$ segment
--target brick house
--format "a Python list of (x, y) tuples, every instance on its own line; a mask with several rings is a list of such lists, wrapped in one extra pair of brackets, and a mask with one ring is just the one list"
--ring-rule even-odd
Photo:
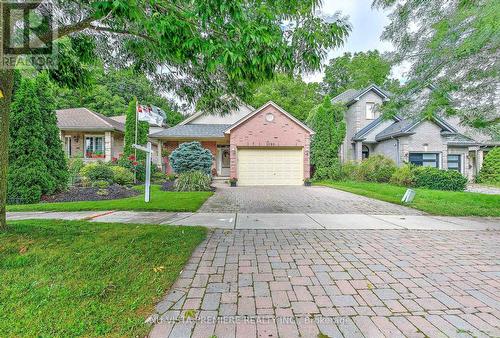
[(67, 109), (56, 110), (58, 126), (66, 155), (70, 158), (81, 158), (87, 161), (94, 161), (99, 160), (109, 162), (113, 157), (118, 158), (123, 152), (125, 125), (99, 113), (93, 112), (85, 108), (72, 108)]
[[(118, 158), (123, 154), (125, 129), (125, 115), (110, 117), (91, 111), (86, 108), (72, 108), (66, 109), (56, 110), (56, 113), (60, 135), (66, 155), (70, 158), (82, 158), (85, 162), (98, 161), (110, 162), (113, 158)], [(162, 126), (150, 125), (150, 134), (158, 132), (164, 129)], [(155, 156), (153, 156), (153, 160), (157, 163), (157, 142), (151, 139)]]
[[(256, 109), (243, 104), (225, 116), (218, 116), (201, 113), (195, 114), (174, 127), (152, 134), (151, 138), (158, 140), (162, 148), (170, 153), (181, 143), (195, 140), (211, 151), (214, 157), (212, 172), (216, 176), (226, 178), (232, 177), (237, 178), (239, 185), (302, 185), (304, 179), (309, 178), (310, 174), (309, 154), (310, 138), (314, 133), (311, 129), (271, 101)], [(172, 171), (167, 156), (158, 162), (167, 173)]]
[(422, 119), (409, 119), (398, 116), (388, 120), (383, 118), (376, 108), (391, 99), (389, 94), (374, 84), (360, 90), (349, 89), (332, 99), (333, 102), (345, 103), (348, 109), (345, 116), (346, 124), (346, 135), (340, 151), (340, 158), (342, 162), (353, 160), (359, 161), (373, 154), (382, 154), (394, 160), (398, 166), (407, 163), (456, 170), (472, 180), (479, 171), (485, 154), (493, 147), (500, 145), (500, 143), (490, 140), (486, 136), (459, 125), (456, 119), (452, 120), (437, 117), (431, 121)]

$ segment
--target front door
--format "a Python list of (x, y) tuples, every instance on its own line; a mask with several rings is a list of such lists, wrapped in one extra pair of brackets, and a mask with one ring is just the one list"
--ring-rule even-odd
[(219, 176), (228, 177), (230, 174), (230, 150), (229, 145), (225, 145), (223, 146), (219, 146), (218, 149), (218, 162), (217, 160), (218, 168), (218, 172)]

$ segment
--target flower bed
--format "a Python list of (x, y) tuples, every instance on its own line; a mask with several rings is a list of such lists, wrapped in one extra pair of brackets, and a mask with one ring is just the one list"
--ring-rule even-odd
[(112, 200), (136, 196), (141, 193), (137, 190), (115, 184), (110, 186), (106, 189), (108, 193), (105, 195), (97, 193), (102, 189), (95, 187), (79, 187), (75, 186), (66, 191), (50, 196), (43, 196), (41, 201), (42, 203), (61, 202), (84, 201)]

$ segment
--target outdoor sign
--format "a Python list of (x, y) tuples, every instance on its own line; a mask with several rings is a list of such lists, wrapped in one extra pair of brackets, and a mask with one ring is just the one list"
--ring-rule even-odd
[(147, 142), (146, 146), (136, 145), (138, 144), (133, 144), (133, 149), (134, 147), (137, 151), (138, 150), (146, 152), (146, 168), (145, 187), (145, 201), (146, 203), (150, 201), (150, 191), (151, 173), (152, 149), (151, 142)]

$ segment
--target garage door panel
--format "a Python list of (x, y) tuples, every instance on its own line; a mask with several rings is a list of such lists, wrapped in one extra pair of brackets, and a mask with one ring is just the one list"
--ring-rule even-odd
[(301, 185), (303, 181), (303, 154), (302, 149), (298, 148), (288, 149), (238, 149), (238, 185)]

